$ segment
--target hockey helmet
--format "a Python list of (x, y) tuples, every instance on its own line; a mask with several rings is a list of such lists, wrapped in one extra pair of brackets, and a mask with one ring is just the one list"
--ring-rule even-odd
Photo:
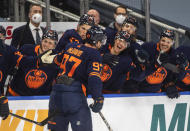
[(166, 37), (171, 39), (174, 40), (175, 36), (174, 31), (170, 30), (166, 30), (162, 32), (160, 36), (160, 40), (162, 37)]
[(105, 45), (107, 40), (107, 37), (105, 33), (100, 27), (96, 26), (93, 26), (87, 31), (86, 36), (86, 40), (84, 40), (88, 43), (92, 45), (96, 45), (96, 44), (99, 40), (101, 43), (101, 45)]
[(125, 41), (130, 43), (132, 39), (131, 35), (126, 31), (121, 31), (117, 33), (115, 37), (115, 41), (116, 39), (120, 39), (125, 40)]
[(58, 35), (56, 31), (54, 30), (48, 30), (43, 34), (42, 39), (42, 40), (46, 38), (48, 38), (56, 41), (57, 43), (58, 39)]
[(80, 18), (79, 23), (79, 25), (88, 24), (86, 25), (94, 26), (95, 25), (94, 18), (93, 16), (87, 14), (83, 14)]
[(115, 41), (117, 39), (124, 40), (126, 42), (126, 46), (129, 47), (130, 45), (131, 40), (132, 42), (132, 36), (134, 35), (130, 35), (127, 31), (121, 31), (117, 33), (115, 37)]
[(135, 26), (137, 29), (138, 27), (138, 23), (135, 17), (129, 16), (129, 17), (125, 19), (122, 25), (123, 26), (127, 24), (131, 24)]

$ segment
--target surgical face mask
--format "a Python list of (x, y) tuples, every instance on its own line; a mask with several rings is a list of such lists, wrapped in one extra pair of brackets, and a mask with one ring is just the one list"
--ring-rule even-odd
[(42, 17), (41, 14), (37, 13), (32, 16), (32, 21), (37, 24), (41, 22), (42, 21)]
[(117, 15), (116, 18), (116, 22), (120, 25), (122, 25), (126, 17), (123, 15)]

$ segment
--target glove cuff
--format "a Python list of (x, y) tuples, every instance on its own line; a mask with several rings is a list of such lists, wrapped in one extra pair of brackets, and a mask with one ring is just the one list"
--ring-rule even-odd
[(4, 104), (8, 102), (8, 99), (4, 96), (0, 96), (0, 104)]
[(165, 83), (165, 88), (167, 88), (171, 86), (174, 86), (176, 84), (174, 82), (170, 82), (166, 84)]
[(104, 99), (104, 97), (102, 95), (101, 97), (95, 98), (94, 101), (99, 103), (103, 103)]

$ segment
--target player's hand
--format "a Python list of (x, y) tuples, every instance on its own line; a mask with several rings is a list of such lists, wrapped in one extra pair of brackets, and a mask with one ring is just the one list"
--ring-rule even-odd
[(173, 99), (174, 98), (178, 98), (180, 95), (178, 91), (178, 90), (174, 84), (170, 84), (172, 85), (168, 85), (166, 88), (166, 93), (169, 98)]
[(46, 52), (41, 56), (41, 59), (42, 63), (46, 64), (50, 64), (54, 62), (53, 61), (56, 55), (52, 55), (52, 50), (50, 50)]
[(168, 63), (169, 61), (169, 55), (166, 53), (162, 53), (160, 56), (160, 60), (162, 64)]
[(144, 50), (140, 50), (136, 49), (135, 52), (137, 59), (140, 64), (144, 64), (148, 63), (149, 57), (150, 57), (148, 53)]
[(117, 55), (113, 55), (109, 53), (105, 53), (102, 57), (103, 58), (102, 63), (104, 64), (108, 64), (110, 66), (116, 66), (119, 62), (119, 57)]
[(104, 97), (99, 97), (95, 99), (94, 98), (94, 103), (90, 105), (90, 109), (91, 108), (93, 112), (97, 113), (98, 112), (102, 109), (104, 100)]
[(8, 99), (4, 96), (0, 96), (0, 115), (3, 119), (4, 120), (8, 117), (9, 113)]
[(181, 71), (185, 71), (189, 64), (187, 57), (185, 56), (183, 52), (182, 52), (176, 55), (176, 63), (178, 66), (178, 67)]
[(169, 62), (170, 59), (168, 53), (160, 53), (159, 57), (157, 59), (158, 64), (161, 65)]

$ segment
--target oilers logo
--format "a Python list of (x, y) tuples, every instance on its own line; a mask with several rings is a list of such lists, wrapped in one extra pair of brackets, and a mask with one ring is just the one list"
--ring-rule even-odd
[(79, 40), (75, 39), (77, 38), (71, 37), (69, 40), (70, 43), (79, 44)]
[(108, 80), (109, 80), (112, 75), (112, 69), (108, 66), (110, 65), (105, 64), (105, 66), (104, 64), (101, 72), (101, 80), (104, 82)]
[(31, 88), (35, 89), (40, 87), (46, 82), (47, 78), (47, 77), (46, 73), (41, 70), (35, 69), (31, 70), (27, 73), (27, 74), (25, 78), (25, 82), (28, 87)]
[(182, 81), (185, 85), (190, 85), (190, 69), (187, 69), (186, 72), (186, 74)]
[(159, 84), (163, 82), (167, 75), (167, 72), (165, 68), (163, 67), (158, 68), (153, 74), (152, 74), (146, 77), (146, 81), (150, 84)]

